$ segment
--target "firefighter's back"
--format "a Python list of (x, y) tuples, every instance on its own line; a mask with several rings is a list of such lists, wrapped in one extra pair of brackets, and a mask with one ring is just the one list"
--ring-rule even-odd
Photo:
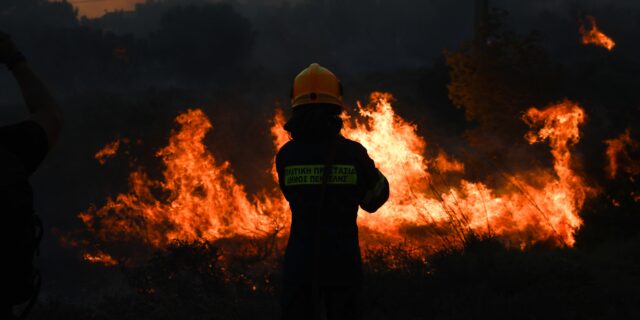
[(290, 206), (292, 213), (292, 222), (284, 264), (283, 319), (318, 319), (321, 311), (325, 310), (328, 319), (355, 319), (357, 315), (357, 303), (362, 274), (362, 266), (358, 237), (357, 218), (359, 207), (369, 212), (375, 212), (389, 197), (389, 186), (387, 180), (377, 168), (363, 146), (340, 135), (342, 127), (342, 86), (333, 73), (313, 63), (296, 77), (292, 92), (293, 115), (284, 127), (293, 138), (281, 148), (276, 157), (276, 165), (281, 189)]
[[(286, 254), (285, 275), (290, 281), (302, 281), (311, 277), (313, 256), (317, 255), (319, 275), (322, 283), (341, 283), (358, 280), (361, 275), (360, 249), (358, 241), (357, 214), (360, 203), (373, 179), (379, 178), (371, 165), (365, 149), (358, 143), (338, 136), (333, 140), (307, 142), (293, 140), (286, 144), (277, 155), (277, 166), (282, 190), (290, 205), (292, 212), (292, 223), (289, 243)], [(324, 171), (327, 166), (327, 158), (333, 154), (326, 185), (323, 185)]]

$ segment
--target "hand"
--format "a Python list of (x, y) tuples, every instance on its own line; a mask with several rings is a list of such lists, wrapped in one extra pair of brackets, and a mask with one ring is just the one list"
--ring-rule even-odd
[(13, 41), (9, 35), (5, 33), (0, 31), (0, 64), (8, 64), (12, 62), (19, 53)]

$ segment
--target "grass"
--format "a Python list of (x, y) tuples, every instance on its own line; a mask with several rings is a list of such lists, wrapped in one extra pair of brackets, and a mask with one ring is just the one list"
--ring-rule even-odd
[[(636, 319), (640, 318), (640, 235), (622, 240), (613, 240), (588, 248), (553, 248), (542, 245), (522, 250), (505, 248), (497, 239), (470, 237), (463, 248), (445, 250), (426, 257), (418, 255), (401, 245), (365, 250), (365, 280), (362, 298), (363, 319)], [(83, 304), (64, 302), (50, 298), (40, 302), (30, 319), (279, 319), (280, 255), (274, 254), (267, 257), (226, 256), (220, 248), (205, 242), (188, 243), (177, 242), (167, 248), (154, 254), (145, 264), (121, 269), (125, 282), (121, 290), (105, 294), (95, 301)]]

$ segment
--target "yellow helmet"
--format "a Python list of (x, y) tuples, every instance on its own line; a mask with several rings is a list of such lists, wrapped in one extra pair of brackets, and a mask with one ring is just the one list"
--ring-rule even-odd
[(295, 78), (292, 90), (291, 101), (292, 108), (303, 105), (314, 104), (331, 104), (343, 107), (343, 97), (342, 86), (339, 80), (332, 72), (316, 63), (312, 63), (309, 67), (305, 69)]

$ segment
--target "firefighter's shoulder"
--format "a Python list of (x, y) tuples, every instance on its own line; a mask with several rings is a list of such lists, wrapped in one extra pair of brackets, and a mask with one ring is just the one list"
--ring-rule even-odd
[(294, 147), (295, 143), (295, 141), (293, 140), (289, 140), (283, 145), (282, 145), (278, 151), (278, 154), (282, 154), (288, 152), (289, 152), (290, 149)]
[(276, 155), (276, 165), (281, 165), (285, 162), (289, 162), (292, 158), (296, 158), (300, 153), (299, 144), (294, 140), (290, 140), (281, 147)]

